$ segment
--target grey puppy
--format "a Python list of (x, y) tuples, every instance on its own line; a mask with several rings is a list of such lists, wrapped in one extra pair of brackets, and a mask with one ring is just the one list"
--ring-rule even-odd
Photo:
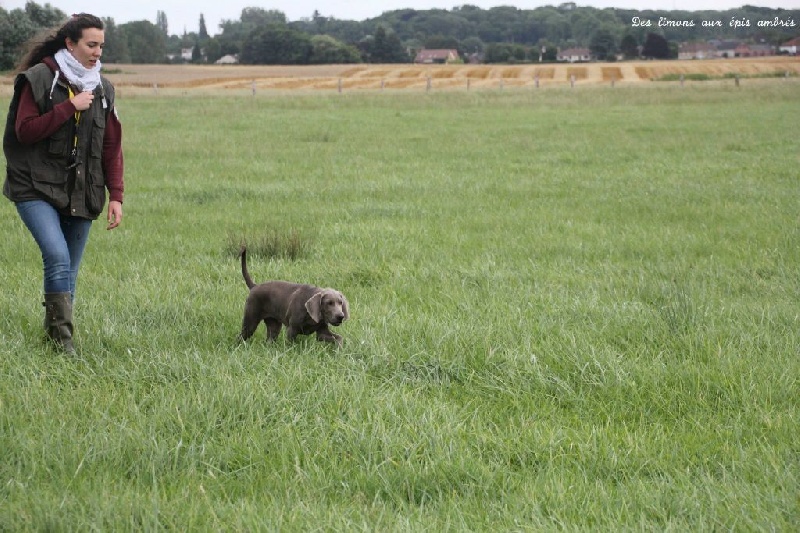
[(265, 323), (269, 340), (275, 340), (284, 324), (287, 329), (287, 339), (292, 342), (298, 334), (306, 335), (315, 333), (318, 340), (341, 345), (342, 337), (330, 331), (329, 326), (338, 326), (349, 317), (349, 305), (343, 294), (333, 289), (282, 281), (271, 281), (259, 284), (254, 283), (247, 269), (246, 260), (246, 248), (242, 247), (240, 254), (242, 274), (250, 292), (245, 302), (244, 315), (239, 340), (244, 342), (253, 335), (261, 321)]

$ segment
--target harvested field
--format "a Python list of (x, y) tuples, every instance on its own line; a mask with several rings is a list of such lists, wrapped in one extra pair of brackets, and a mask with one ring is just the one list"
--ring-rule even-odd
[[(521, 87), (541, 83), (543, 87), (569, 84), (573, 79), (578, 86), (609, 83), (634, 84), (653, 81), (668, 76), (704, 75), (713, 78), (738, 75), (742, 77), (800, 75), (800, 58), (783, 56), (776, 57), (703, 60), (647, 61), (604, 63), (530, 65), (332, 65), (298, 66), (188, 65), (105, 65), (106, 74), (121, 91), (203, 91), (236, 90), (240, 91), (271, 90), (285, 91), (310, 90), (441, 89), (456, 89), (506, 86)], [(0, 77), (0, 91), (9, 93), (12, 77), (8, 74)]]
[(602, 79), (605, 82), (610, 81), (614, 81), (623, 79), (622, 70), (618, 67), (601, 67)]
[(567, 77), (571, 80), (574, 78), (575, 81), (580, 81), (588, 79), (588, 69), (585, 67), (576, 66), (574, 67), (567, 67)]

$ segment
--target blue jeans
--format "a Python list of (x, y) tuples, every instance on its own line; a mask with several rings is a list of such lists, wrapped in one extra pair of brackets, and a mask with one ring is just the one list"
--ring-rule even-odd
[(88, 238), (92, 220), (62, 215), (47, 202), (40, 200), (17, 202), (16, 207), (21, 219), (33, 236), (41, 251), (44, 271), (44, 293), (60, 293), (69, 292), (74, 301), (79, 266)]

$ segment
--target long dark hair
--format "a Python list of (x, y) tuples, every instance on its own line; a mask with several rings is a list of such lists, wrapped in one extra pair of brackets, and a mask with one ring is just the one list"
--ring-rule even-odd
[(17, 68), (17, 72), (22, 72), (41, 62), (45, 57), (52, 56), (59, 50), (66, 47), (65, 41), (68, 37), (72, 42), (77, 42), (81, 39), (84, 29), (91, 28), (103, 30), (104, 25), (101, 19), (93, 15), (85, 13), (74, 14), (61, 26), (48, 30), (43, 34), (33, 38), (27, 44), (27, 51)]

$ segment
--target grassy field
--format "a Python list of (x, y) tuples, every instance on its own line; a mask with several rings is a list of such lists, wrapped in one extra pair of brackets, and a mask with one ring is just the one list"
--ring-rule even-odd
[[(798, 436), (800, 357), (800, 181), (796, 131), (800, 116), (800, 85), (793, 79), (726, 85), (591, 87), (421, 94), (335, 94), (171, 97), (133, 94), (118, 104), (125, 131), (127, 182), (124, 226), (110, 233), (96, 223), (82, 267), (76, 311), (78, 359), (55, 355), (41, 343), (41, 278), (39, 252), (8, 201), (0, 204), (0, 530), (387, 530), (391, 531), (688, 530), (792, 531), (800, 521), (800, 443)], [(249, 345), (235, 345), (246, 290), (235, 254), (241, 241), (249, 244), (250, 272), (257, 281), (279, 278), (337, 287), (350, 301), (352, 319), (338, 329), (345, 343), (338, 351), (307, 338), (294, 345), (265, 343), (263, 326)]]

